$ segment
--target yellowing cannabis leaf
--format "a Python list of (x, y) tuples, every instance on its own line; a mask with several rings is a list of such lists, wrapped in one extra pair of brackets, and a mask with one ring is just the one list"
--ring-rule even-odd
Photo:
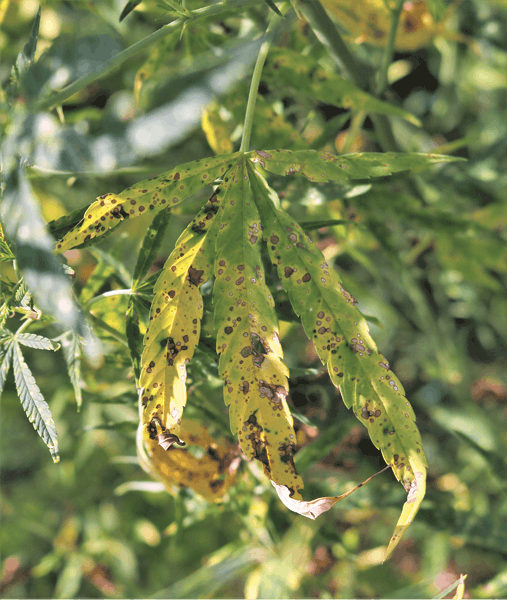
[(155, 213), (163, 209), (169, 210), (206, 185), (212, 184), (214, 180), (223, 175), (230, 163), (231, 155), (194, 161), (180, 166), (172, 170), (152, 178), (140, 182), (128, 188), (117, 195), (110, 193), (99, 197), (87, 210), (82, 220), (57, 243), (56, 251), (60, 253), (75, 247), (92, 239), (106, 234), (124, 220), (128, 218), (134, 218), (149, 212)]
[(294, 467), (293, 457), (296, 442), (292, 418), (286, 402), (288, 390), (287, 369), (282, 360), (282, 352), (278, 335), (278, 325), (272, 297), (265, 283), (260, 248), (262, 237), (261, 223), (251, 192), (245, 161), (242, 157), (230, 171), (224, 181), (224, 199), (220, 214), (220, 229), (216, 244), (214, 297), (215, 311), (214, 322), (217, 335), (217, 350), (220, 354), (219, 370), (224, 380), (224, 399), (230, 410), (231, 429), (238, 434), (241, 447), (248, 458), (255, 458), (262, 463), (267, 476), (278, 484), (286, 485), (298, 497), (303, 484)]
[(352, 407), (357, 418), (367, 426), (371, 438), (408, 492), (408, 498), (388, 551), (389, 555), (417, 511), (424, 495), (427, 464), (412, 408), (406, 399), (400, 382), (391, 371), (387, 362), (378, 352), (364, 318), (355, 306), (356, 300), (346, 291), (333, 270), (326, 262), (322, 254), (294, 220), (281, 208), (277, 197), (259, 173), (250, 167), (251, 182), (263, 224), (263, 233), (272, 262), (276, 266), (283, 287), (287, 292), (295, 312), (300, 315), (307, 335), (313, 340), (317, 353), (328, 369), (332, 382), (340, 388), (346, 407)]
[(142, 418), (146, 440), (154, 439), (167, 433), (178, 435), (181, 417), (186, 401), (186, 365), (193, 355), (195, 346), (198, 342), (203, 308), (199, 287), (213, 275), (213, 261), (211, 256), (201, 251), (207, 235), (217, 235), (212, 230), (219, 203), (217, 190), (179, 238), (158, 279), (154, 289), (155, 294), (150, 311), (150, 322), (144, 340), (144, 349), (141, 360), (140, 395), (143, 408)]
[(219, 502), (236, 479), (236, 473), (239, 462), (237, 448), (222, 437), (212, 437), (206, 428), (201, 423), (187, 419), (183, 419), (181, 426), (180, 440), (175, 435), (171, 442), (162, 447), (157, 440), (145, 441), (147, 452), (147, 456), (142, 455), (142, 463), (148, 472), (164, 483), (169, 492), (174, 494), (180, 486), (189, 487), (210, 502)]

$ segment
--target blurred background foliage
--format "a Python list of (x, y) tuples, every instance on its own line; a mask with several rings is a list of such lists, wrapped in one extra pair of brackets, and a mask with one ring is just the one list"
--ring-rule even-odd
[[(2, 396), (1, 443), (1, 592), (3, 598), (83, 597), (430, 598), (468, 572), (466, 597), (495, 598), (507, 596), (507, 346), (507, 190), (507, 6), (503, 0), (465, 0), (449, 5), (405, 2), (404, 39), (389, 69), (385, 99), (421, 120), (422, 128), (402, 118), (389, 118), (398, 150), (455, 153), (468, 161), (372, 183), (315, 185), (304, 179), (271, 178), (287, 209), (307, 227), (369, 319), (373, 336), (403, 384), (416, 412), (430, 466), (427, 496), (415, 521), (390, 560), (382, 566), (383, 554), (405, 496), (388, 471), (313, 522), (285, 510), (257, 466), (243, 462), (236, 481), (222, 504), (210, 504), (186, 488), (172, 495), (142, 472), (136, 459), (137, 392), (124, 335), (128, 296), (107, 294), (130, 286), (136, 257), (149, 221), (143, 217), (125, 225), (97, 247), (68, 251), (65, 259), (74, 272), (74, 291), (103, 346), (99, 364), (83, 361), (70, 380), (63, 351), (73, 342), (69, 334), (60, 340), (63, 349), (52, 353), (24, 347), (25, 358), (51, 409), (58, 433), (61, 461), (56, 466), (22, 411), (11, 373)], [(234, 3), (217, 17), (190, 22), (134, 55), (104, 78), (93, 77), (110, 59), (173, 20), (172, 7), (145, 0), (120, 21), (124, 0), (43, 2), (35, 60), (22, 81), (21, 101), (10, 94), (11, 68), (28, 39), (39, 5), (35, 0), (0, 1), (0, 80), (4, 81), (0, 129), (8, 137), (26, 106), (31, 112), (24, 122), (23, 152), (30, 157), (26, 171), (33, 196), (47, 222), (58, 218), (108, 192), (118, 192), (139, 180), (190, 160), (239, 149), (251, 65), (272, 12), (265, 1)], [(291, 385), (290, 401), (301, 447), (295, 462), (306, 483), (306, 497), (340, 494), (378, 470), (384, 463), (363, 428), (341, 402), (279, 289), (277, 303)], [(252, 148), (315, 148), (337, 152), (383, 149), (370, 117), (348, 103), (326, 101), (310, 76), (306, 86), (279, 86), (268, 57), (254, 122)], [(187, 415), (231, 439), (214, 352), (203, 344), (189, 367)], [(274, 45), (313, 59), (331, 78), (336, 69), (307, 22), (290, 11), (278, 30)], [(383, 50), (365, 27), (349, 25), (343, 37), (366, 73), (376, 73)], [(210, 189), (176, 208), (150, 275), (161, 267), (180, 233), (209, 194)], [(77, 79), (91, 74), (93, 81), (50, 112), (47, 97)], [(357, 3), (356, 20), (381, 23), (378, 2)], [(29, 332), (55, 338), (63, 333), (48, 316), (32, 323)], [(3, 302), (12, 290), (17, 276), (8, 259), (1, 263)], [(6, 329), (15, 331), (31, 306), (10, 305)], [(210, 293), (205, 298), (204, 335), (213, 349)], [(185, 9), (194, 10), (212, 3), (186, 0)], [(420, 40), (406, 45), (411, 26)], [(148, 313), (140, 302), (141, 329)]]

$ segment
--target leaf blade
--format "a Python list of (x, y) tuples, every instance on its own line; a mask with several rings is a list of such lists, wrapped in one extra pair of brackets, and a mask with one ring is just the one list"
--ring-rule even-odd
[(220, 217), (221, 222), (216, 248), (214, 296), (214, 326), (217, 333), (217, 351), (220, 355), (219, 372), (224, 381), (224, 399), (230, 414), (231, 430), (238, 435), (240, 445), (248, 458), (260, 460), (266, 474), (275, 483), (289, 487), (296, 499), (304, 484), (296, 471), (293, 459), (296, 442), (292, 418), (286, 400), (288, 389), (288, 370), (282, 360), (283, 354), (279, 339), (278, 323), (271, 294), (264, 282), (264, 272), (260, 253), (261, 231), (260, 218), (252, 196), (244, 159), (240, 159), (233, 168), (228, 179), (224, 181), (224, 199)]
[(413, 410), (403, 394), (403, 388), (383, 356), (379, 354), (364, 318), (355, 306), (356, 301), (343, 287), (338, 277), (327, 264), (323, 256), (295, 221), (281, 209), (278, 198), (258, 172), (251, 167), (253, 174), (251, 181), (263, 222), (264, 234), (271, 260), (277, 268), (283, 286), (296, 313), (300, 316), (308, 337), (314, 341), (315, 348), (321, 360), (327, 367), (333, 384), (340, 389), (345, 406), (352, 408), (357, 418), (368, 427), (370, 437), (408, 493), (408, 498), (389, 547), (391, 553), (415, 515), (424, 495), (425, 485), (426, 461)]
[(41, 393), (30, 370), (25, 361), (18, 344), (14, 341), (13, 346), (13, 367), (16, 387), (20, 400), (29, 420), (33, 425), (35, 429), (49, 449), (54, 462), (59, 462), (57, 431), (48, 405)]
[(117, 195), (112, 193), (101, 195), (87, 210), (81, 222), (64, 236), (56, 245), (56, 252), (61, 253), (102, 235), (106, 234), (127, 218), (134, 218), (143, 214), (147, 211), (157, 212), (164, 209), (169, 210), (206, 185), (210, 184), (224, 173), (233, 155), (194, 161), (181, 165), (169, 171), (152, 178), (140, 182), (126, 189)]
[(252, 151), (246, 155), (253, 164), (258, 163), (267, 171), (284, 176), (300, 173), (312, 182), (340, 181), (344, 183), (352, 179), (368, 179), (372, 177), (382, 177), (407, 170), (425, 168), (431, 165), (440, 163), (461, 161), (461, 158), (444, 155), (416, 153), (375, 153), (369, 152), (337, 156), (326, 152), (311, 150), (292, 151), (288, 150), (271, 150), (267, 151)]
[(13, 346), (12, 337), (0, 346), (0, 397), (1, 397), (12, 359), (12, 350)]
[(46, 337), (31, 333), (23, 333), (25, 332), (15, 335), (17, 342), (25, 346), (41, 350), (49, 350), (56, 351), (60, 348), (60, 344)]
[(144, 340), (144, 347), (141, 358), (140, 397), (145, 438), (148, 443), (162, 432), (167, 431), (171, 434), (178, 435), (181, 418), (186, 401), (186, 364), (192, 357), (199, 338), (203, 304), (199, 287), (212, 276), (212, 262), (202, 251), (203, 244), (216, 225), (215, 217), (220, 202), (217, 190), (180, 237), (160, 274), (154, 289), (155, 294), (150, 311), (150, 322)]
[(62, 337), (61, 340), (63, 355), (67, 368), (68, 374), (74, 390), (74, 394), (76, 399), (77, 409), (79, 411), (82, 405), (82, 398), (81, 363), (81, 349), (78, 336), (71, 331)]

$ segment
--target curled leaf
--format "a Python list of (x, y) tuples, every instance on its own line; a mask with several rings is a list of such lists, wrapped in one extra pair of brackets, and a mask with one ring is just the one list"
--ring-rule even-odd
[(352, 489), (341, 495), (332, 497), (324, 497), (318, 498), (312, 501), (304, 501), (291, 497), (294, 495), (288, 487), (284, 485), (279, 485), (272, 481), (272, 483), (276, 490), (280, 499), (284, 505), (292, 511), (314, 520), (323, 513), (326, 512), (338, 502), (348, 496), (367, 483), (377, 475), (391, 467), (388, 466), (383, 469), (363, 482), (353, 487)]
[[(237, 452), (237, 448), (224, 438), (214, 439), (204, 426), (197, 422), (186, 419), (181, 422), (180, 437), (166, 433), (159, 434), (156, 439), (146, 441), (141, 435), (138, 439), (138, 444), (143, 444), (144, 448), (140, 452), (142, 465), (151, 475), (162, 481), (170, 493), (174, 493), (178, 488), (183, 486), (188, 487), (211, 502), (219, 502), (234, 482), (240, 459)], [(174, 447), (175, 443), (186, 447), (184, 448)]]

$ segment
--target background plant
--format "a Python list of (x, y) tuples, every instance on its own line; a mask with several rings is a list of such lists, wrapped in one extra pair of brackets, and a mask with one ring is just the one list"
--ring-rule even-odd
[[(332, 150), (355, 149), (458, 152), (469, 162), (375, 182), (315, 184), (302, 178), (269, 179), (289, 213), (311, 231), (317, 245), (340, 272), (345, 286), (369, 317), (372, 333), (404, 385), (416, 411), (430, 465), (428, 494), (415, 523), (389, 564), (379, 565), (405, 492), (379, 478), (313, 523), (287, 514), (254, 466), (242, 471), (225, 505), (206, 503), (191, 492), (148, 494), (154, 483), (142, 477), (132, 457), (137, 416), (134, 376), (128, 354), (124, 313), (138, 314), (142, 330), (157, 270), (174, 247), (176, 239), (210, 195), (204, 192), (176, 209), (170, 223), (155, 223), (152, 233), (167, 227), (159, 250), (144, 239), (156, 266), (142, 278), (132, 269), (150, 219), (129, 220), (101, 245), (68, 253), (79, 309), (73, 299), (70, 283), (51, 254), (53, 243), (43, 223), (59, 239), (79, 216), (65, 217), (110, 189), (117, 193), (138, 181), (195, 159), (235, 151), (240, 143), (252, 63), (274, 10), (260, 1), (205, 6), (208, 16), (183, 22), (186, 10), (201, 11), (201, 3), (139, 6), (118, 25), (122, 6), (104, 4), (91, 10), (62, 3), (43, 6), (38, 48), (30, 34), (36, 20), (37, 4), (2, 3), (4, 100), (2, 161), (5, 186), (2, 213), (8, 240), (1, 239), (4, 264), (2, 321), (12, 337), (1, 345), (13, 354), (29, 339), (24, 357), (52, 411), (61, 447), (61, 465), (47, 465), (31, 426), (22, 417), (15, 391), (23, 385), (9, 374), (3, 397), (4, 524), (1, 532), (12, 551), (4, 563), (3, 585), (10, 596), (136, 595), (256, 597), (320, 595), (426, 597), (465, 570), (473, 595), (500, 596), (506, 578), (501, 566), (505, 544), (505, 450), (503, 358), (505, 265), (503, 167), (504, 14), (485, 2), (459, 6), (444, 32), (427, 47), (391, 57), (397, 43), (387, 29), (387, 50), (350, 44), (345, 31), (344, 49), (315, 5), (298, 4), (299, 21), (291, 10), (279, 24), (262, 76), (250, 147)], [(272, 288), (291, 377), (290, 405), (302, 449), (296, 456), (296, 467), (306, 477), (309, 496), (338, 495), (384, 463), (326, 378), (310, 345), (301, 344), (301, 331), (274, 274), (266, 270), (266, 281)], [(189, 366), (189, 419), (213, 424), (214, 437), (228, 436), (228, 416), (221, 403), (221, 386), (214, 352), (211, 295), (203, 288), (203, 341)], [(16, 353), (32, 402), (43, 402)], [(102, 343), (102, 358), (88, 330), (83, 313)], [(173, 24), (154, 33), (161, 15)], [(74, 400), (83, 394), (82, 411), (76, 415)], [(436, 21), (442, 6), (428, 6)], [(166, 127), (177, 114), (179, 128)], [(63, 334), (58, 321), (72, 326)], [(80, 364), (83, 350), (91, 362)]]

